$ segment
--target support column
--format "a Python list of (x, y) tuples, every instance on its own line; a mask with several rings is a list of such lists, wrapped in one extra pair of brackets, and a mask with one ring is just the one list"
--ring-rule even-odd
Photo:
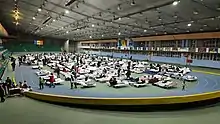
[(67, 40), (66, 42), (65, 40), (64, 46), (64, 50), (67, 52), (69, 52), (69, 40)]

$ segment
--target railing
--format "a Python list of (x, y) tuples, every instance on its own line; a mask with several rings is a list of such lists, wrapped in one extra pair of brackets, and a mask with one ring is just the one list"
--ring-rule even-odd
[(96, 47), (86, 46), (81, 46), (78, 48), (87, 49), (92, 49), (90, 50), (94, 49), (115, 50), (130, 50), (145, 51), (153, 52), (156, 51), (154, 52), (160, 51), (175, 52), (190, 52), (194, 53), (192, 52), (199, 53), (220, 53), (220, 48), (207, 48), (203, 47), (197, 48), (192, 48), (184, 47), (186, 48), (176, 47), (137, 47), (123, 48), (119, 49), (116, 47), (102, 47), (94, 46)]

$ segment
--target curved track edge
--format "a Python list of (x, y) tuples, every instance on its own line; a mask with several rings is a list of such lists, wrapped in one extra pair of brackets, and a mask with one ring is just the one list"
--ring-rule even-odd
[(220, 97), (220, 91), (210, 92), (198, 94), (189, 95), (181, 96), (154, 97), (132, 98), (106, 98), (88, 97), (68, 96), (58, 95), (50, 94), (46, 94), (37, 92), (29, 91), (30, 92), (25, 92), (25, 96), (30, 97), (30, 98), (42, 101), (49, 102), (57, 103), (62, 104), (68, 104), (95, 105), (111, 105), (109, 106), (116, 105), (121, 105), (119, 106), (126, 105), (130, 105), (128, 106), (137, 105), (160, 105), (179, 104), (190, 103), (204, 101), (215, 99), (219, 99)]

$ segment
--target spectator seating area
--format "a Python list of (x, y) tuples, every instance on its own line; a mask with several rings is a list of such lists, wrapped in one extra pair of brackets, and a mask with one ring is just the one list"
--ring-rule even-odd
[(4, 61), (1, 57), (0, 62), (0, 75), (2, 78), (2, 74), (3, 75), (6, 68), (7, 68), (8, 61), (7, 57), (8, 59), (11, 53), (6, 49), (2, 48), (0, 49), (1, 53), (0, 51), (1, 55), (3, 54), (5, 58), (5, 59)]

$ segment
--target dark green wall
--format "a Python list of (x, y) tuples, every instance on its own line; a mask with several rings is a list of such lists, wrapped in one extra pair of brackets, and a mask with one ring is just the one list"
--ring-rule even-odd
[[(30, 52), (43, 51), (47, 52), (45, 51), (61, 51), (61, 49), (63, 46), (65, 40), (49, 39), (35, 38), (32, 38), (28, 39), (17, 39), (9, 40), (3, 44), (5, 48), (6, 48), (10, 51), (15, 52)], [(34, 40), (44, 40), (44, 44), (43, 46), (39, 46), (34, 44)]]

